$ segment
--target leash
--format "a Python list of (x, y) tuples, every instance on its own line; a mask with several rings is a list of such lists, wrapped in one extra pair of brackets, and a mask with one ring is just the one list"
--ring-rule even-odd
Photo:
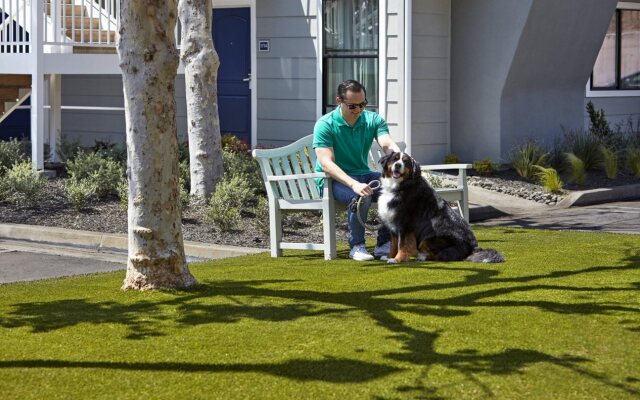
[[(360, 212), (361, 203), (363, 198), (362, 196), (358, 196), (357, 200), (355, 199), (350, 203), (349, 207), (352, 207), (355, 202), (356, 208), (356, 212), (357, 218), (359, 222), (363, 227), (371, 232), (374, 232), (378, 230), (381, 224), (380, 223), (376, 225), (368, 224), (362, 220)], [(381, 184), (380, 180), (373, 180), (367, 184), (371, 189), (375, 191), (376, 189), (380, 188)]]

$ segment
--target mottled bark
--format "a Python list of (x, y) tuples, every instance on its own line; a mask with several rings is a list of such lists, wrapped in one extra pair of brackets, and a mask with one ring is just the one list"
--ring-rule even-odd
[(217, 74), (220, 63), (218, 55), (214, 48), (211, 32), (211, 17), (212, 11), (211, 0), (179, 0), (179, 16), (182, 30), (181, 57), (185, 70), (185, 77), (190, 166), (191, 187), (190, 194), (200, 200), (209, 198), (214, 191), (217, 183), (223, 178), (223, 166), (220, 129), (217, 98)]
[(121, 2), (121, 25), (119, 33), (118, 50), (124, 86), (129, 189), (128, 212), (128, 263), (123, 289), (188, 288), (198, 283), (188, 269), (184, 251), (179, 203), (175, 91), (175, 79), (179, 60), (174, 37), (177, 9), (176, 0), (130, 0)]

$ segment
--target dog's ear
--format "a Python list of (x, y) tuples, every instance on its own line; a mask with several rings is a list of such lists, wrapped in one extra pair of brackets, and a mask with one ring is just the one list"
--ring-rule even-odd
[(413, 178), (416, 179), (420, 178), (421, 176), (421, 166), (419, 162), (412, 157), (411, 157), (413, 173)]
[(386, 165), (391, 156), (395, 153), (393, 152), (390, 153), (385, 155), (379, 159), (379, 164), (384, 165), (382, 166)]

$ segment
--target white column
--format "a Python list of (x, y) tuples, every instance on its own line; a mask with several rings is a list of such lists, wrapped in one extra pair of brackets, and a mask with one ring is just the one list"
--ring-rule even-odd
[(58, 161), (57, 150), (57, 146), (60, 141), (61, 131), (61, 75), (57, 74), (51, 74), (49, 77), (49, 102), (50, 106), (49, 115), (49, 124), (48, 139), (50, 147), (50, 161)]
[(404, 34), (405, 38), (404, 71), (404, 81), (405, 85), (404, 90), (404, 108), (405, 112), (404, 117), (404, 125), (405, 135), (404, 139), (406, 146), (406, 151), (408, 154), (412, 154), (412, 0), (405, 0), (405, 8), (404, 23), (405, 27)]
[(44, 166), (43, 150), (44, 146), (44, 88), (43, 53), (43, 25), (44, 7), (42, 1), (31, 1), (31, 19), (30, 48), (32, 84), (31, 103), (31, 130), (32, 152), (32, 165), (35, 170), (42, 170)]

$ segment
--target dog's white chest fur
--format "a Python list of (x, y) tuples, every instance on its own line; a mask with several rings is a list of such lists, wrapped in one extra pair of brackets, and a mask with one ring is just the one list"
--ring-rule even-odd
[(394, 228), (393, 222), (395, 215), (395, 209), (390, 208), (389, 204), (393, 199), (395, 195), (394, 190), (398, 184), (395, 179), (391, 178), (381, 178), (382, 187), (380, 196), (378, 200), (378, 215), (386, 225), (392, 229)]

